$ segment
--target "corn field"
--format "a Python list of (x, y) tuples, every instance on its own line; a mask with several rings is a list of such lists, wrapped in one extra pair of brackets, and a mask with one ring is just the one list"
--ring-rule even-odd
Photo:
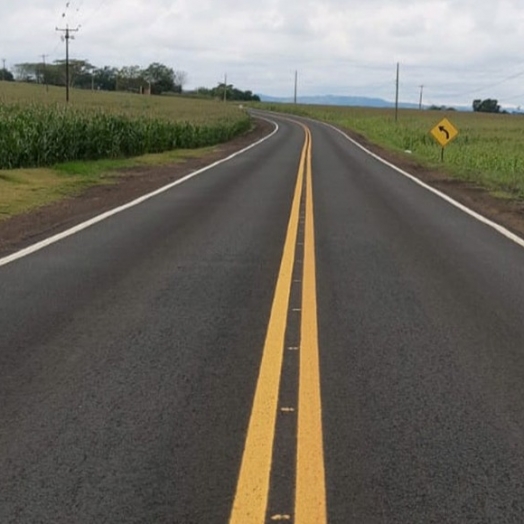
[(210, 123), (181, 121), (98, 110), (36, 104), (26, 105), (0, 103), (0, 169), (47, 166), (66, 161), (125, 157), (166, 151), (179, 148), (189, 149), (214, 145), (228, 140), (250, 128), (250, 119), (247, 114), (238, 110), (236, 117), (211, 120)]
[[(365, 108), (271, 104), (259, 104), (261, 108), (296, 114), (321, 120), (355, 131), (374, 143), (401, 153), (409, 150), (409, 156), (426, 166), (447, 172), (454, 177), (518, 199), (524, 199), (524, 117), (520, 115), (488, 114), (452, 111), (448, 112), (436, 111), (400, 110), (397, 123), (394, 118), (394, 110)], [(447, 117), (459, 129), (459, 136), (445, 149), (445, 163), (440, 162), (441, 148), (430, 135), (430, 131), (443, 117)]]

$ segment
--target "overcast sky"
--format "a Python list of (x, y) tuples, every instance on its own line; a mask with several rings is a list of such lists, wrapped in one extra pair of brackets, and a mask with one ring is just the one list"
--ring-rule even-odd
[(503, 105), (524, 106), (524, 0), (311, 0), (70, 0), (0, 0), (0, 58), (5, 58), (8, 69), (17, 63), (38, 61), (41, 54), (48, 54), (48, 61), (63, 58), (66, 49), (54, 27), (81, 27), (71, 45), (71, 57), (88, 60), (96, 66), (146, 65), (156, 61), (188, 72), (189, 87), (214, 86), (228, 73), (228, 82), (242, 89), (275, 96), (292, 96), (295, 68), (299, 71), (299, 95), (328, 94), (370, 96), (394, 99), (395, 63), (401, 63), (401, 101), (418, 103), (420, 85), (424, 85), (424, 104), (471, 104), (473, 98), (498, 98)]

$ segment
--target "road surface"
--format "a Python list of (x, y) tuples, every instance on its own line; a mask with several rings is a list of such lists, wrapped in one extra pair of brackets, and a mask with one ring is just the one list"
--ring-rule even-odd
[(347, 523), (524, 523), (524, 248), (361, 150), (339, 133), (319, 123), (272, 116), (279, 131), (258, 146), (163, 193), (22, 258), (0, 265), (0, 523), (232, 523), (294, 522), (298, 524)]

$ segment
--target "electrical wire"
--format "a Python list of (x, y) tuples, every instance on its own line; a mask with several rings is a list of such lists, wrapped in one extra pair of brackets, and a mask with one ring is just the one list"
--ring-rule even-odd
[[(86, 27), (85, 26), (100, 10), (107, 2), (107, 0), (101, 0), (101, 1), (91, 14), (82, 22), (82, 26)], [(82, 4), (83, 2), (83, 0), (82, 0)]]
[(509, 81), (520, 77), (524, 75), (524, 70), (517, 73), (507, 77), (499, 81), (483, 86), (483, 87), (459, 93), (453, 93), (447, 96), (460, 97), (477, 93), (496, 87), (505, 83)]

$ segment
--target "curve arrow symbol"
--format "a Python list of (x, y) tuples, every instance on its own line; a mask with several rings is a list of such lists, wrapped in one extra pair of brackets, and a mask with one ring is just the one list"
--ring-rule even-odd
[(449, 140), (450, 136), (449, 132), (447, 130), (444, 126), (439, 126), (439, 130), (444, 133), (446, 134), (446, 139)]

